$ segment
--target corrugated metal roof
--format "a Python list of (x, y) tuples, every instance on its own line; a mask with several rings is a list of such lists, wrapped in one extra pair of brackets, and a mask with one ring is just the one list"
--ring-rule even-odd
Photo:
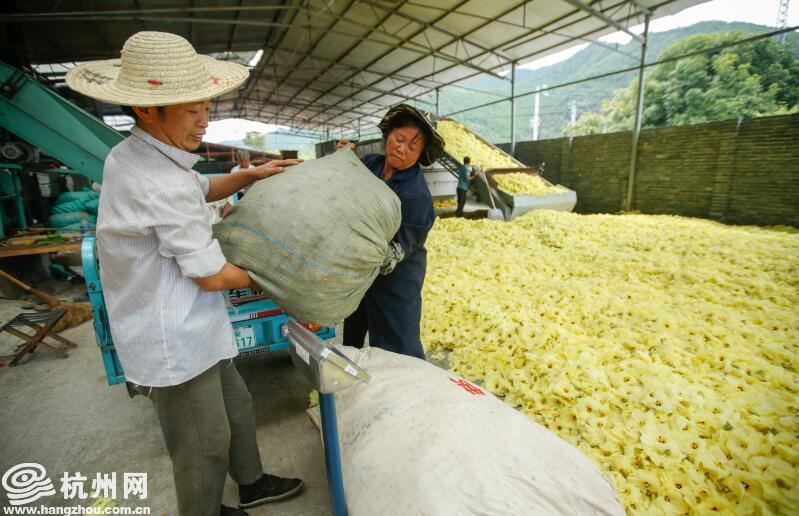
[(438, 89), (484, 74), (506, 79), (512, 63), (523, 64), (643, 22), (644, 11), (652, 10), (654, 20), (708, 0), (490, 0), (393, 0), (367, 0), (203, 1), (105, 0), (16, 0), (16, 14), (9, 13), (9, 2), (0, 16), (10, 51), (23, 52), (29, 63), (57, 63), (118, 57), (125, 39), (138, 30), (162, 30), (182, 35), (201, 53), (225, 53), (226, 57), (247, 62), (259, 48), (265, 52), (244, 87), (215, 101), (214, 118), (238, 117), (310, 130), (374, 125), (388, 106), (401, 102), (421, 99)]

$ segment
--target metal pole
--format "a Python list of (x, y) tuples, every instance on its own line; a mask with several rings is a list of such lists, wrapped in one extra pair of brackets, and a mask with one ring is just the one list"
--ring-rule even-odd
[(648, 31), (651, 14), (648, 12), (645, 16), (645, 22), (638, 74), (637, 99), (631, 147), (627, 194), (623, 207), (624, 211), (631, 211), (634, 206), (635, 179), (636, 173), (638, 148), (640, 133), (642, 122), (642, 112), (644, 100), (644, 74), (648, 36)]
[(511, 73), (511, 99), (510, 97), (511, 105), (510, 134), (511, 137), (510, 142), (510, 154), (515, 157), (516, 144), (515, 129), (515, 124), (516, 106), (515, 102), (516, 78), (516, 64), (515, 60), (512, 64)]
[(437, 116), (440, 116), (440, 105), (439, 92), (439, 88), (435, 88), (435, 112)]
[(319, 393), (319, 401), (324, 449), (326, 471), (327, 475), (332, 516), (347, 516), (347, 511), (343, 483), (341, 464), (339, 439), (337, 425), (334, 395), (330, 393)]

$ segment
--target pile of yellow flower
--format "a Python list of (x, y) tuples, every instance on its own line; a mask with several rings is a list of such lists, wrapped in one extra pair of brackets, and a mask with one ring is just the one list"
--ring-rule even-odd
[(447, 207), (456, 206), (457, 202), (453, 199), (447, 199), (443, 200), (435, 201), (434, 202), (433, 204), (435, 208), (440, 208)]
[(539, 177), (519, 172), (504, 174), (495, 174), (493, 178), (499, 188), (504, 191), (513, 195), (543, 196), (554, 195), (569, 191), (565, 187), (551, 185)]
[(428, 270), (423, 292), (422, 340), (434, 358), (449, 350), (450, 369), (481, 384), (591, 457), (613, 481), (628, 512), (639, 514), (706, 514), (717, 511), (745, 514), (799, 514), (799, 235), (751, 227), (731, 227), (709, 221), (668, 216), (624, 215), (585, 215), (537, 210), (509, 223), (488, 220), (440, 219), (428, 237)]
[(473, 133), (457, 122), (450, 120), (442, 120), (437, 123), (436, 130), (446, 142), (446, 152), (459, 161), (462, 161), (464, 157), (470, 157), (472, 165), (477, 165), (484, 171), (493, 168), (516, 168), (521, 166), (507, 154), (477, 138)]

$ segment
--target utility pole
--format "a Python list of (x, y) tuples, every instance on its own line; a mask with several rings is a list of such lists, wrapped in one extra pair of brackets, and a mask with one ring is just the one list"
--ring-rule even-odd
[(577, 105), (576, 100), (572, 100), (570, 104), (570, 122), (572, 126), (576, 123), (577, 119)]
[[(776, 30), (780, 30), (785, 28), (787, 23), (787, 19), (789, 6), (789, 0), (781, 0), (778, 6), (777, 17), (775, 26)], [(784, 44), (786, 40), (787, 33), (783, 33), (778, 36), (778, 43)]]
[[(534, 98), (534, 111), (532, 121), (532, 125), (533, 133), (532, 140), (537, 141), (539, 137), (540, 127), (541, 127), (540, 108), (540, 95), (541, 97), (540, 89), (546, 89), (548, 85), (536, 86), (536, 92)], [(548, 96), (548, 92), (544, 92), (544, 96)]]

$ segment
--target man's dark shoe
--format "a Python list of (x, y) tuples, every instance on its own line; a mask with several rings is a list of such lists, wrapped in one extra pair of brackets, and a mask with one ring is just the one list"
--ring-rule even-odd
[(237, 508), (229, 507), (222, 505), (220, 509), (220, 516), (249, 516), (247, 512)]
[(261, 478), (253, 484), (247, 485), (239, 485), (239, 491), (240, 499), (239, 508), (250, 508), (264, 503), (282, 500), (292, 497), (298, 494), (304, 486), (304, 481), (296, 478), (284, 478), (268, 474), (264, 474)]

